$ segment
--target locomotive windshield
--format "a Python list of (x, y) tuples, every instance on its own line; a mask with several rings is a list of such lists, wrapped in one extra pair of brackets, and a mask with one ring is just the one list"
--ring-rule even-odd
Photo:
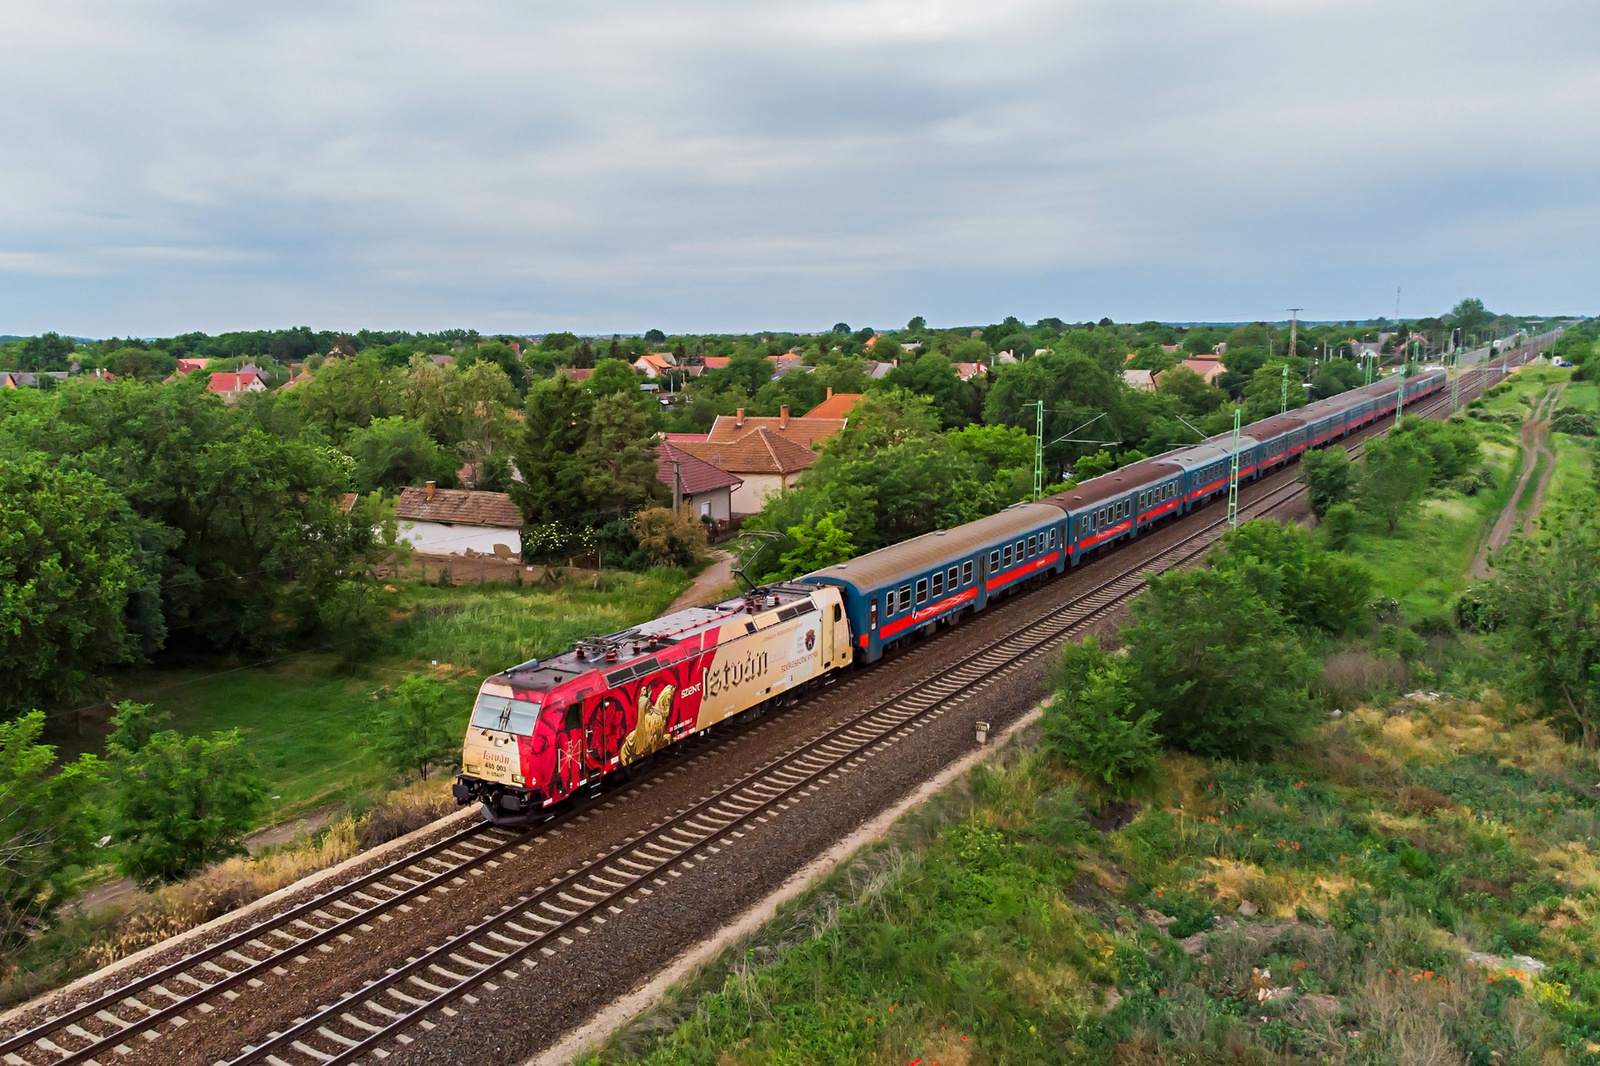
[(498, 730), (520, 735), (532, 735), (539, 707), (531, 703), (493, 695), (484, 694), (479, 696), (472, 715), (471, 726), (475, 728)]

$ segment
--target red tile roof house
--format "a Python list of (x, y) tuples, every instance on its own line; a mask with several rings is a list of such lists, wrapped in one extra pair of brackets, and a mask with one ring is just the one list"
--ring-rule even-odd
[(522, 517), (519, 509), (507, 494), (486, 491), (439, 489), (429, 481), (424, 487), (404, 487), (397, 505), (398, 539), (409, 541), (417, 552), (436, 555), (458, 555), (481, 554), (512, 558), (520, 557)]
[(658, 444), (656, 460), (658, 479), (671, 491), (676, 491), (680, 496), (682, 506), (688, 507), (693, 515), (703, 521), (708, 520), (719, 528), (729, 522), (733, 514), (732, 493), (744, 484), (742, 479), (693, 454), (669, 440)]
[(259, 373), (247, 371), (238, 372), (221, 372), (212, 374), (207, 384), (207, 391), (220, 396), (226, 402), (234, 404), (243, 393), (266, 391), (266, 385)]
[(847, 423), (849, 415), (856, 405), (864, 399), (864, 394), (856, 393), (835, 393), (830, 385), (824, 401), (805, 414), (806, 419), (844, 419)]
[(767, 496), (796, 485), (801, 473), (817, 462), (817, 452), (762, 425), (735, 439), (673, 442), (671, 446), (707, 462), (740, 479), (742, 483), (731, 491), (730, 507), (734, 517), (760, 512)]

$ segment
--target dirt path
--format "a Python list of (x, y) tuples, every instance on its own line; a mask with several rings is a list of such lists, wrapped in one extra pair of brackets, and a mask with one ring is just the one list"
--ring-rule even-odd
[(1527, 511), (1524, 529), (1530, 528), (1541, 504), (1544, 492), (1554, 468), (1554, 456), (1549, 447), (1548, 421), (1564, 385), (1554, 385), (1544, 393), (1529, 419), (1521, 428), (1523, 463), (1516, 486), (1489, 533), (1482, 542), (1470, 570), (1472, 576), (1480, 578), (1487, 577), (1490, 571), (1489, 556), (1506, 544), (1517, 525), (1519, 503), (1527, 492), (1541, 455), (1545, 456), (1546, 460)]
[(715, 561), (695, 578), (691, 585), (670, 607), (669, 612), (689, 607), (702, 605), (712, 600), (724, 589), (733, 582), (733, 568), (736, 558), (731, 553), (716, 550), (713, 554)]

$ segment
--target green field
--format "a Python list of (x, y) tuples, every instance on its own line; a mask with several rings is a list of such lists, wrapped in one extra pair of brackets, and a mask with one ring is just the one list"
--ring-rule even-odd
[[(118, 677), (113, 698), (150, 702), (173, 715), (173, 728), (193, 733), (239, 728), (266, 775), (274, 797), (260, 814), (263, 825), (278, 822), (315, 807), (348, 801), (390, 783), (390, 774), (365, 753), (355, 739), (378, 695), (406, 675), (430, 670), (449, 681), (458, 695), (463, 730), (475, 690), (483, 676), (515, 663), (563, 650), (579, 638), (623, 628), (661, 613), (687, 586), (689, 577), (681, 571), (662, 569), (640, 574), (606, 571), (599, 583), (568, 582), (553, 590), (542, 587), (400, 585), (393, 592), (392, 618), (374, 646), (353, 657), (347, 645), (301, 651), (264, 664), (139, 671)], [(100, 736), (58, 739), (62, 755), (100, 748)]]

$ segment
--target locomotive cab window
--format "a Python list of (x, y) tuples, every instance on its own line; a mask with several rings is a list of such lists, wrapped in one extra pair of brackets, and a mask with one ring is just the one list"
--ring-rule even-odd
[(932, 586), (932, 595), (936, 597), (941, 596), (944, 590), (944, 576), (943, 572), (935, 572), (932, 576), (931, 580)]
[(581, 708), (577, 703), (569, 706), (565, 709), (565, 714), (564, 729), (568, 731), (578, 729), (581, 724)]
[(920, 605), (926, 602), (928, 598), (928, 579), (919, 579), (916, 583), (916, 595), (915, 604)]
[(838, 623), (842, 618), (842, 608), (840, 604), (835, 604), (832, 609), (833, 622)]
[(974, 577), (974, 565), (972, 561), (968, 561), (962, 564), (962, 580), (964, 584), (972, 582)]

